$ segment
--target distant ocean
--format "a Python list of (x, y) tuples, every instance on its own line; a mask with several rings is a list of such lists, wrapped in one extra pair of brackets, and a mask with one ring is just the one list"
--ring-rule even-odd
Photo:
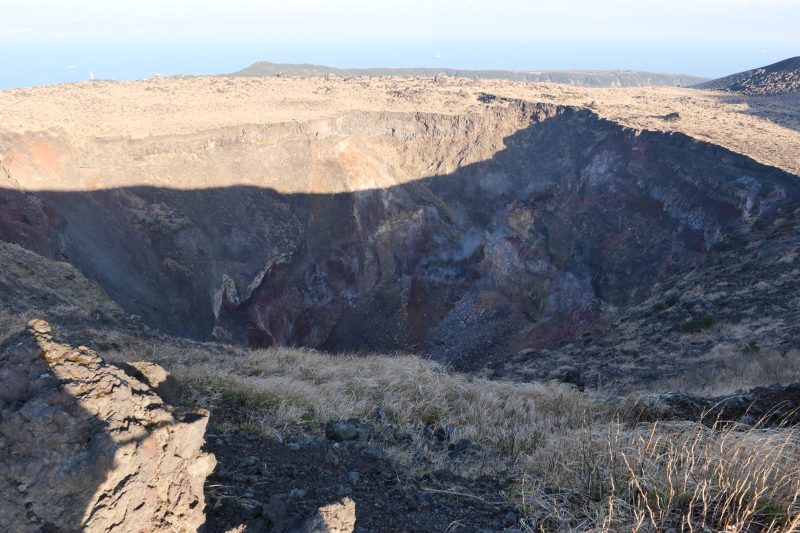
[(126, 80), (148, 78), (155, 74), (172, 75), (179, 74), (202, 75), (234, 72), (260, 60), (284, 63), (311, 63), (339, 67), (443, 67), (481, 69), (489, 68), (523, 70), (603, 69), (643, 70), (716, 77), (764, 65), (798, 54), (799, 50), (745, 49), (739, 45), (660, 45), (532, 43), (522, 44), (439, 43), (346, 45), (322, 44), (162, 43), (130, 44), (78, 44), (62, 41), (32, 42), (3, 39), (0, 43), (0, 89), (86, 80), (90, 78)]

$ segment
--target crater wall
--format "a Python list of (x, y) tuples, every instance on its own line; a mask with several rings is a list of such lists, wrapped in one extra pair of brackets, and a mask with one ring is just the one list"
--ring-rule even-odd
[(510, 100), (506, 106), (461, 116), (412, 113), (353, 113), (314, 122), (232, 128), (183, 136), (73, 143), (67, 137), (42, 134), (4, 138), (0, 238), (75, 264), (129, 312), (140, 315), (152, 326), (174, 334), (260, 346), (301, 345), (331, 350), (412, 351), (428, 354), (468, 370), (521, 350), (552, 346), (607, 324), (625, 308), (649, 298), (652, 284), (704, 264), (731, 231), (769, 218), (798, 200), (796, 177), (686, 135), (633, 130), (575, 108)]

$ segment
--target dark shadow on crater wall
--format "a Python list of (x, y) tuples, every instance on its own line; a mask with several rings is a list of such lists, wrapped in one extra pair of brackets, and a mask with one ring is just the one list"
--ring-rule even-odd
[[(16, 191), (0, 190), (0, 238), (73, 263), (129, 312), (142, 315), (149, 324), (174, 334), (206, 339), (215, 327), (218, 338), (256, 345), (297, 344), (333, 350), (420, 351), (465, 368), (481, 367), (489, 358), (533, 346), (551, 345), (603, 324), (618, 308), (646, 298), (654, 283), (703, 261), (729, 229), (798, 199), (797, 178), (719, 147), (675, 133), (635, 132), (581, 110), (561, 107), (555, 116), (529, 126), (504, 139), (507, 147), (488, 160), (461, 167), (451, 174), (431, 177), (385, 189), (333, 194), (282, 194), (272, 190), (245, 186), (190, 191), (137, 187), (86, 192), (36, 192), (40, 204), (34, 209), (30, 198)], [(167, 215), (141, 219), (134, 214), (140, 202), (170, 206)]]

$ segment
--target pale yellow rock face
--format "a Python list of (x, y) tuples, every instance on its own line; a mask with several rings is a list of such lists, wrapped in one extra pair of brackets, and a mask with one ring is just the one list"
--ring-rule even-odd
[(70, 531), (195, 531), (205, 522), (203, 484), (215, 465), (214, 457), (202, 451), (208, 412), (179, 412), (170, 407), (146, 384), (107, 363), (86, 347), (74, 348), (54, 341), (48, 324), (40, 319), (29, 322), (28, 332), (11, 339), (0, 354), (0, 375), (9, 387), (0, 399), (0, 445), (4, 459), (0, 459), (0, 484), (4, 497), (0, 503), (0, 517), (9, 531), (39, 531), (41, 526), (55, 526)]

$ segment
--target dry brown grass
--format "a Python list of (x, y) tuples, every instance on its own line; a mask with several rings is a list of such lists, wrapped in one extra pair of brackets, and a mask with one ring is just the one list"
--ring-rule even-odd
[(766, 349), (753, 353), (739, 345), (722, 350), (714, 350), (689, 372), (679, 378), (659, 384), (658, 389), (663, 391), (680, 390), (706, 396), (717, 396), (731, 393), (739, 390), (777, 383), (783, 385), (800, 382), (800, 351), (795, 349), (787, 350)]
[(532, 531), (579, 530), (612, 531), (797, 531), (800, 526), (800, 441), (796, 430), (753, 427), (746, 430), (732, 426), (707, 427), (697, 423), (657, 423), (630, 428), (618, 423), (601, 423), (578, 434), (553, 436), (553, 441), (526, 457), (526, 477), (520, 488), (520, 497), (528, 517), (527, 528)]
[(605, 414), (609, 408), (566, 386), (553, 384), (499, 382), (450, 373), (434, 362), (411, 356), (333, 356), (310, 350), (287, 348), (275, 348), (270, 350), (242, 351), (224, 360), (192, 350), (153, 351), (154, 360), (174, 372), (183, 385), (188, 400), (213, 408), (237, 409), (236, 419), (266, 430), (277, 419), (284, 424), (320, 423), (352, 417), (372, 418), (378, 406), (400, 426), (411, 429), (421, 424), (454, 428), (457, 438), (467, 438), (512, 454), (534, 449), (544, 435), (582, 426), (585, 420)]
[(9, 313), (6, 309), (0, 308), (0, 343), (2, 343), (12, 335), (23, 330), (28, 322), (32, 319), (40, 317), (41, 313), (34, 311), (29, 311), (21, 313)]
[[(456, 438), (469, 438), (496, 452), (495, 460), (484, 465), (480, 473), (511, 472), (520, 480), (513, 495), (524, 511), (526, 528), (531, 531), (800, 531), (800, 437), (795, 429), (725, 426), (708, 427), (692, 422), (642, 423), (632, 402), (605, 399), (555, 384), (497, 382), (450, 373), (435, 363), (408, 356), (331, 356), (309, 350), (282, 348), (254, 351), (231, 349), (223, 359), (198, 345), (152, 347), (113, 355), (124, 358), (144, 355), (172, 370), (181, 382), (187, 399), (230, 417), (230, 421), (274, 435), (299, 426), (312, 427), (329, 420), (356, 417), (372, 419), (378, 405), (405, 431), (418, 432), (425, 426), (447, 426), (454, 429)], [(410, 457), (400, 448), (388, 451), (401, 461)]]

